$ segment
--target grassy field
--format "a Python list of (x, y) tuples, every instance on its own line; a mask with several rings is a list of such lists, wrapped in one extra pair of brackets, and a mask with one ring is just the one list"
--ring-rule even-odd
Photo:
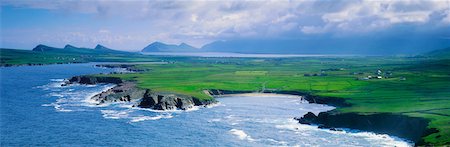
[(128, 53), (123, 54), (121, 53), (108, 53), (86, 49), (81, 51), (85, 52), (76, 51), (72, 52), (63, 51), (41, 52), (28, 50), (6, 49), (0, 49), (0, 65), (3, 66), (7, 65), (10, 66), (18, 65), (37, 64), (49, 64), (66, 63), (89, 62), (142, 62), (159, 61), (161, 60), (154, 57), (146, 56), (135, 53), (136, 54)]
[[(306, 92), (314, 95), (343, 98), (353, 105), (349, 107), (338, 108), (338, 112), (355, 112), (365, 114), (385, 112), (397, 113), (410, 116), (426, 118), (431, 120), (429, 127), (437, 128), (440, 132), (425, 137), (426, 141), (438, 145), (450, 141), (450, 85), (450, 59), (445, 59), (393, 57), (330, 57), (298, 58), (269, 58), (265, 59), (239, 58), (183, 58), (171, 58), (173, 64), (146, 64), (138, 65), (139, 68), (150, 69), (148, 72), (140, 73), (109, 75), (131, 80), (136, 80), (140, 87), (162, 92), (173, 92), (197, 97), (203, 99), (211, 99), (201, 90), (209, 89), (261, 91), (266, 90), (292, 90)], [(382, 79), (376, 78), (380, 69)], [(376, 77), (372, 79), (363, 79), (369, 76)]]
[(449, 56), (438, 57), (315, 57), (281, 58), (217, 58), (195, 57), (156, 57), (143, 55), (86, 53), (37, 52), (29, 51), (1, 49), (1, 64), (42, 64), (76, 62), (133, 62), (156, 61), (169, 61), (168, 64), (140, 64), (136, 67), (149, 70), (142, 73), (103, 75), (97, 76), (113, 76), (137, 81), (139, 87), (146, 88), (162, 92), (173, 92), (181, 94), (194, 96), (201, 99), (212, 99), (202, 91), (206, 89), (241, 90), (260, 92), (266, 90), (291, 90), (305, 92), (314, 95), (341, 98), (352, 104), (351, 107), (338, 108), (337, 111), (342, 113), (353, 112), (364, 114), (387, 112), (425, 118), (431, 120), (429, 127), (436, 128), (440, 131), (425, 137), (425, 141), (437, 145), (448, 144), (450, 140), (450, 60)]

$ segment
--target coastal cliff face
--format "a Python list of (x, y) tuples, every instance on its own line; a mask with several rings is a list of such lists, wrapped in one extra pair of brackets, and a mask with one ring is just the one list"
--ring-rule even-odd
[(138, 105), (139, 107), (144, 108), (149, 108), (157, 110), (170, 110), (177, 109), (186, 110), (191, 108), (196, 105), (195, 104), (192, 97), (186, 96), (181, 96), (173, 94), (163, 94), (153, 93), (149, 90), (146, 90), (142, 100)]
[(136, 84), (131, 82), (123, 82), (125, 83), (120, 83), (116, 86), (112, 88), (98, 94), (92, 97), (91, 99), (95, 101), (99, 104), (109, 103), (116, 102), (134, 102), (142, 98), (145, 93), (145, 90), (143, 89), (136, 88)]
[(334, 128), (347, 128), (373, 132), (378, 133), (388, 134), (404, 138), (413, 141), (418, 145), (425, 145), (421, 138), (437, 131), (436, 129), (431, 129), (427, 128), (429, 121), (425, 119), (396, 114), (386, 113), (380, 113), (365, 115), (354, 113), (338, 113), (334, 111), (329, 111), (327, 112), (320, 112), (317, 116), (313, 113), (309, 112), (300, 118), (293, 118), (304, 124), (312, 124), (319, 125), (319, 128), (329, 128), (335, 130)]
[[(430, 121), (426, 119), (408, 116), (399, 114), (383, 113), (370, 114), (366, 115), (354, 113), (342, 113), (335, 110), (326, 112), (322, 112), (317, 115), (311, 112), (308, 113), (299, 118), (295, 118), (300, 124), (317, 125), (321, 128), (326, 128), (332, 130), (339, 130), (335, 128), (346, 128), (372, 132), (393, 135), (413, 141), (416, 146), (427, 145), (422, 138), (423, 137), (439, 131), (433, 128), (427, 128), (428, 124)], [(264, 91), (264, 93), (271, 93), (297, 95), (302, 96), (302, 98), (310, 103), (324, 104), (339, 107), (347, 107), (352, 105), (341, 98), (325, 97), (315, 96), (310, 94), (297, 91)], [(237, 91), (219, 90), (215, 89), (213, 90), (207, 90), (211, 95), (218, 96), (229, 94), (251, 93), (256, 91)]]
[(70, 79), (69, 80), (65, 85), (75, 83), (85, 84), (89, 84), (108, 83), (117, 84), (117, 86), (100, 93), (90, 98), (99, 104), (111, 103), (116, 102), (130, 102), (134, 103), (133, 107), (149, 108), (156, 110), (172, 110), (176, 109), (185, 110), (192, 108), (194, 106), (204, 106), (212, 104), (218, 102), (214, 100), (200, 100), (194, 97), (174, 94), (172, 93), (161, 93), (153, 92), (149, 89), (142, 89), (137, 87), (135, 83), (127, 81), (123, 81), (119, 78), (111, 77), (80, 76), (79, 76), (75, 76)]

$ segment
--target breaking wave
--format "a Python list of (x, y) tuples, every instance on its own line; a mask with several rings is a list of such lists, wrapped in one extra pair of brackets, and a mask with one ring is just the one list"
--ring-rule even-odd
[(255, 141), (254, 140), (252, 137), (247, 134), (242, 130), (235, 129), (231, 129), (229, 132), (234, 135), (241, 140), (247, 140), (251, 142)]
[[(133, 103), (127, 102), (118, 102), (114, 103), (100, 104), (96, 101), (90, 98), (101, 92), (105, 91), (114, 87), (114, 84), (100, 84), (92, 85), (72, 84), (65, 86), (60, 86), (67, 81), (63, 79), (50, 79), (51, 83), (41, 86), (34, 87), (50, 92), (46, 96), (50, 98), (55, 98), (55, 102), (47, 104), (43, 104), (42, 106), (47, 107), (53, 107), (56, 111), (61, 112), (69, 112), (78, 111), (95, 110), (99, 111), (105, 119), (122, 119), (127, 120), (132, 123), (137, 122), (153, 120), (166, 119), (172, 118), (174, 113), (180, 113), (187, 112), (196, 111), (202, 108), (204, 106), (194, 106), (187, 110), (155, 110), (137, 107), (133, 107)], [(207, 108), (215, 107), (220, 105), (215, 105), (213, 106), (208, 106)]]

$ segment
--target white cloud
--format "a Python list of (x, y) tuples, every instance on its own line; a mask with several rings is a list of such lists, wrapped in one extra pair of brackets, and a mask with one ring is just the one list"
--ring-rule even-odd
[(327, 30), (326, 29), (325, 27), (315, 26), (304, 26), (300, 27), (300, 28), (303, 33), (310, 34), (314, 34), (323, 33)]
[[(450, 0), (432, 0), (428, 1), (416, 0), (385, 0), (381, 1), (361, 0), (321, 1), (298, 0), (264, 1), (240, 1), (236, 0), (226, 1), (152, 1), (141, 0), (133, 1), (117, 0), (113, 1), (93, 0), (70, 1), (24, 0), (3, 0), (1, 5), (11, 5), (16, 7), (46, 9), (57, 13), (64, 12), (69, 17), (80, 14), (92, 16), (86, 23), (101, 24), (99, 28), (103, 27), (105, 19), (111, 23), (123, 23), (121, 24), (106, 24), (108, 29), (98, 29), (98, 34), (83, 32), (87, 35), (98, 35), (92, 40), (114, 44), (137, 39), (144, 42), (138, 44), (143, 46), (150, 41), (158, 40), (177, 43), (186, 42), (199, 46), (210, 41), (238, 37), (277, 37), (287, 33), (294, 34), (315, 34), (339, 32), (368, 32), (388, 28), (394, 25), (406, 23), (411, 24), (425, 24), (432, 21), (440, 22), (445, 25), (450, 25)], [(445, 15), (438, 20), (431, 20), (430, 15), (436, 12), (445, 12)], [(122, 29), (127, 31), (115, 31)], [(76, 38), (76, 34), (70, 38)], [(82, 38), (87, 36), (77, 36)]]
[(442, 20), (443, 23), (450, 24), (450, 9), (445, 11), (445, 15)]

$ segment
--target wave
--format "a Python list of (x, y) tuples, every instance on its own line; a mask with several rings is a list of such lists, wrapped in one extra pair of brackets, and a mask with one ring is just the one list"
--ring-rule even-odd
[(130, 120), (131, 123), (145, 121), (149, 120), (153, 120), (166, 119), (173, 118), (173, 115), (169, 113), (165, 114), (158, 114), (153, 116), (143, 115), (137, 115), (133, 114), (134, 110), (128, 109), (124, 110), (101, 110), (102, 116), (107, 119), (126, 119)]
[[(65, 86), (60, 86), (67, 80), (61, 79), (52, 79), (51, 83), (41, 86), (35, 87), (51, 92), (46, 95), (50, 98), (56, 98), (55, 102), (48, 104), (43, 104), (42, 106), (50, 107), (54, 107), (55, 110), (59, 112), (86, 111), (85, 110), (100, 108), (111, 108), (104, 110), (100, 110), (100, 112), (104, 118), (109, 119), (125, 119), (130, 121), (128, 122), (138, 122), (150, 120), (168, 119), (173, 117), (172, 113), (178, 113), (195, 111), (200, 110), (203, 106), (195, 106), (187, 110), (155, 110), (143, 108), (133, 107), (134, 103), (132, 102), (123, 102), (109, 103), (99, 104), (99, 102), (91, 99), (91, 98), (99, 93), (106, 91), (112, 88), (117, 85), (111, 84), (98, 84), (94, 85), (72, 84)], [(143, 115), (141, 111), (148, 111), (153, 112), (153, 114)], [(212, 105), (206, 108), (211, 108), (219, 105)]]
[(129, 110), (122, 111), (114, 110), (101, 110), (102, 115), (104, 118), (111, 119), (116, 119), (127, 118), (129, 117), (129, 113), (133, 111)]
[(293, 131), (296, 133), (302, 133), (302, 135), (308, 135), (304, 133), (310, 131), (320, 131), (325, 132), (331, 134), (337, 135), (352, 136), (352, 137), (361, 138), (365, 140), (369, 140), (371, 142), (375, 142), (382, 146), (387, 146), (404, 147), (413, 146), (413, 142), (393, 136), (390, 136), (386, 134), (379, 134), (371, 132), (363, 132), (354, 130), (346, 129), (339, 129), (343, 131), (334, 131), (327, 129), (321, 129), (317, 126), (300, 124), (296, 121), (292, 119), (289, 119), (283, 124), (276, 125), (275, 127), (281, 130), (286, 130)]
[(50, 79), (50, 81), (57, 82), (62, 82), (66, 80), (67, 79)]
[(226, 106), (226, 105), (219, 102), (218, 102), (211, 104), (203, 106), (206, 108), (212, 108), (222, 106)]
[(270, 138), (269, 138), (265, 139), (265, 140), (271, 143), (277, 144), (282, 146), (286, 146), (289, 144), (285, 141), (281, 141)]
[(212, 122), (219, 122), (223, 120), (219, 118), (214, 118), (216, 119), (211, 119), (207, 121), (211, 123)]
[(42, 89), (46, 91), (50, 91), (51, 92), (45, 95), (50, 98), (56, 98), (55, 102), (48, 104), (44, 104), (41, 106), (53, 106), (57, 112), (61, 112), (82, 111), (86, 110), (81, 107), (104, 107), (104, 105), (97, 105), (97, 102), (91, 100), (91, 97), (99, 93), (99, 91), (105, 91), (115, 86), (116, 85), (110, 84), (103, 84), (93, 85), (87, 86), (89, 85), (72, 84), (65, 86), (60, 86), (66, 81), (63, 79), (51, 79), (51, 83), (45, 85), (34, 87)]
[(231, 129), (230, 131), (229, 129), (229, 132), (237, 137), (241, 140), (246, 140), (251, 142), (255, 141), (252, 137), (247, 134), (242, 130), (235, 129)]
[(63, 112), (72, 112), (73, 110), (62, 108), (61, 105), (60, 105), (56, 103), (52, 103), (48, 104), (42, 104), (41, 106), (49, 107), (53, 106), (54, 107), (56, 111)]
[(36, 88), (46, 90), (54, 90), (54, 88), (60, 88), (64, 86), (60, 86), (66, 82), (66, 80), (64, 79), (51, 79), (49, 80), (53, 82), (51, 82), (45, 85), (44, 85), (33, 87), (34, 89)]
[(166, 115), (162, 115), (152, 116), (142, 116), (132, 117), (131, 121), (129, 122), (139, 122), (149, 120), (155, 120), (164, 119), (162, 118), (166, 119), (174, 117), (170, 114)]

